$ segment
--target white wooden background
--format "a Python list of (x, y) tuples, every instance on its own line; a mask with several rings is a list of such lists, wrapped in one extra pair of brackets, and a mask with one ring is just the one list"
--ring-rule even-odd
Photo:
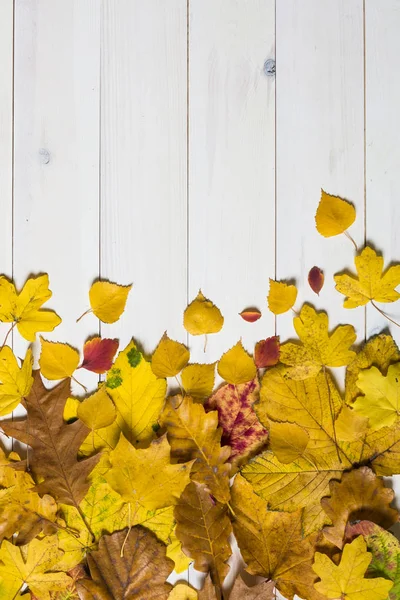
[[(358, 244), (370, 239), (388, 261), (400, 259), (400, 178), (399, 111), (400, 0), (90, 0), (0, 0), (0, 270), (22, 285), (29, 274), (48, 271), (54, 296), (49, 305), (60, 313), (64, 323), (49, 337), (81, 346), (85, 338), (100, 328), (93, 315), (76, 324), (75, 320), (88, 306), (87, 291), (98, 276), (134, 286), (125, 313), (119, 324), (100, 327), (103, 335), (120, 337), (122, 347), (133, 335), (151, 352), (166, 328), (171, 337), (186, 341), (181, 313), (200, 288), (219, 305), (226, 319), (222, 334), (210, 337), (205, 357), (201, 340), (189, 340), (194, 360), (214, 360), (241, 336), (249, 349), (254, 341), (277, 332), (284, 338), (293, 335), (291, 314), (274, 319), (265, 306), (269, 277), (295, 279), (299, 289), (298, 308), (305, 299), (329, 311), (332, 326), (344, 322), (354, 323), (360, 340), (389, 326), (374, 309), (343, 310), (340, 295), (334, 291), (332, 274), (353, 264), (353, 246), (343, 237), (324, 239), (314, 229), (314, 214), (322, 188), (352, 200), (357, 208), (357, 220), (351, 231)], [(305, 277), (314, 264), (324, 269), (327, 281), (319, 299), (309, 290)], [(243, 322), (237, 313), (251, 304), (265, 312), (256, 325)], [(25, 347), (15, 334), (14, 349), (22, 354)], [(399, 304), (388, 309), (399, 320)], [(276, 76), (271, 69), (270, 60), (276, 60)], [(398, 329), (391, 332), (400, 340)]]

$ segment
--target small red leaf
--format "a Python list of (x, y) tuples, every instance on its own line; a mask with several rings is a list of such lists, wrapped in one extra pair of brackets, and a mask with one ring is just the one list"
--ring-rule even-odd
[(324, 275), (322, 271), (319, 267), (315, 266), (309, 271), (308, 277), (308, 281), (311, 288), (318, 296), (324, 284)]
[(239, 313), (242, 318), (247, 322), (253, 323), (254, 322), (260, 319), (262, 315), (260, 311), (256, 309), (249, 308), (244, 310), (240, 313)]
[(255, 347), (254, 357), (255, 363), (258, 368), (262, 368), (275, 365), (279, 362), (280, 349), (280, 345), (279, 336), (273, 336), (264, 340), (258, 341)]
[(118, 340), (114, 339), (95, 337), (85, 343), (83, 351), (84, 357), (81, 367), (93, 372), (100, 374), (104, 373), (111, 368), (113, 359), (119, 344)]

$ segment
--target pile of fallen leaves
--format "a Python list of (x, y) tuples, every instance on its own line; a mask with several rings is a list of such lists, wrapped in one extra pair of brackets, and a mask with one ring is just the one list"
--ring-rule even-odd
[[(187, 346), (164, 335), (151, 357), (145, 357), (134, 341), (117, 354), (119, 341), (94, 337), (85, 342), (82, 353), (65, 343), (42, 339), (38, 370), (34, 368), (31, 348), (20, 363), (5, 341), (0, 351), (0, 413), (4, 418), (21, 403), (26, 415), (1, 421), (2, 434), (20, 442), (21, 454), (0, 452), (0, 599), (162, 600), (272, 599), (278, 589), (286, 598), (360, 600), (400, 599), (400, 544), (388, 529), (398, 522), (399, 514), (393, 505), (394, 494), (382, 477), (400, 473), (400, 353), (391, 335), (380, 334), (355, 349), (356, 334), (352, 325), (340, 325), (330, 332), (327, 314), (305, 303), (292, 319), (298, 340), (281, 343), (276, 334), (259, 341), (250, 355), (240, 341), (213, 364), (191, 363)], [(10, 280), (0, 277), (0, 319), (32, 343), (38, 333), (50, 332), (62, 321), (54, 311), (41, 308), (51, 296), (47, 274), (29, 279), (19, 294)], [(355, 256), (357, 275), (335, 274), (336, 290), (346, 296), (344, 307), (356, 309), (370, 302), (385, 316), (378, 304), (399, 300), (400, 264), (383, 271), (383, 258), (368, 246)], [(112, 323), (122, 315), (131, 288), (100, 280), (89, 289), (90, 311), (103, 322)], [(317, 230), (326, 237), (346, 232), (356, 218), (352, 204), (323, 192), (316, 216)], [(200, 292), (184, 312), (184, 326), (191, 336), (217, 334), (225, 322), (219, 308)], [(292, 309), (298, 296), (296, 286), (271, 279), (267, 307), (276, 315)], [(206, 575), (201, 591), (181, 582), (173, 586), (166, 581), (173, 570), (181, 574), (190, 565)], [(71, 394), (71, 379), (76, 390), (81, 368), (100, 374), (97, 390), (78, 397)], [(228, 591), (226, 586), (233, 535), (239, 547), (245, 566)], [(324, 286), (324, 273), (316, 266), (309, 272), (309, 285), (318, 294)], [(333, 369), (346, 366), (344, 394), (339, 390)], [(239, 313), (249, 324), (262, 317), (258, 308)]]

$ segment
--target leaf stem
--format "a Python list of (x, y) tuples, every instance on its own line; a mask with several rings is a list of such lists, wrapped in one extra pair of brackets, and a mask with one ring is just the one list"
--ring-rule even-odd
[(93, 544), (96, 540), (95, 534), (94, 533), (86, 519), (86, 518), (82, 510), (78, 504), (75, 504), (75, 508), (76, 507), (81, 518), (84, 524), (92, 538), (92, 539)]
[(358, 252), (358, 247), (355, 241), (351, 235), (349, 234), (347, 230), (346, 230), (343, 232), (346, 237), (351, 241), (355, 248), (356, 252)]
[(205, 353), (207, 348), (208, 338), (207, 334), (204, 334), (204, 343), (203, 352)]
[(392, 323), (398, 327), (400, 327), (400, 325), (399, 323), (395, 321), (390, 317), (382, 310), (375, 304), (373, 300), (371, 300), (371, 303), (378, 312), (385, 318)]
[(84, 389), (85, 393), (87, 393), (87, 391), (88, 391), (86, 387), (73, 376), (71, 376), (71, 379), (80, 386)]
[(1, 350), (3, 349), (6, 344), (8, 338), (10, 334), (16, 325), (17, 323), (15, 320), (9, 329), (5, 337), (2, 345), (0, 349)]
[(120, 557), (122, 558), (124, 554), (124, 548), (126, 544), (130, 533), (132, 528), (131, 521), (131, 505), (129, 501), (128, 506), (128, 524), (129, 522), (128, 530), (123, 542), (120, 553)]
[(93, 312), (92, 308), (90, 308), (84, 312), (80, 317), (76, 319), (76, 322), (78, 322), (86, 315), (92, 312)]
[(185, 396), (185, 391), (182, 386), (179, 380), (177, 375), (176, 374), (175, 379), (181, 392), (181, 395), (184, 396)]

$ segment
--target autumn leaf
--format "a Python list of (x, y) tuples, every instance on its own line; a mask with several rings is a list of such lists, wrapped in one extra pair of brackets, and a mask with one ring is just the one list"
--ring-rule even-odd
[(354, 442), (367, 434), (368, 424), (368, 419), (357, 414), (353, 409), (346, 405), (344, 405), (341, 410), (340, 413), (335, 422), (335, 429), (336, 437), (339, 442)]
[(187, 394), (197, 399), (204, 399), (211, 395), (214, 386), (215, 374), (215, 363), (209, 364), (201, 364), (195, 363), (187, 366), (182, 370), (181, 375), (182, 386)]
[(365, 305), (370, 301), (374, 304), (373, 300), (383, 303), (390, 303), (400, 299), (400, 293), (394, 289), (400, 284), (400, 265), (395, 265), (388, 268), (383, 275), (383, 257), (379, 256), (371, 247), (366, 246), (359, 255), (354, 258), (358, 279), (347, 274), (338, 274), (334, 276), (336, 284), (336, 289), (341, 293), (346, 296), (343, 306), (346, 308), (353, 308)]
[(347, 521), (369, 520), (388, 528), (400, 519), (398, 512), (389, 506), (394, 498), (393, 490), (385, 487), (382, 478), (377, 477), (369, 467), (362, 467), (343, 474), (341, 481), (330, 481), (330, 497), (321, 499), (321, 505), (334, 526), (325, 527), (323, 531), (326, 538), (338, 547), (342, 549)]
[(254, 379), (257, 373), (253, 358), (247, 353), (243, 346), (241, 340), (238, 343), (225, 353), (222, 356), (218, 363), (217, 369), (220, 376), (226, 381), (234, 385), (242, 384)]
[(216, 411), (206, 413), (202, 405), (194, 402), (190, 397), (175, 396), (168, 399), (160, 420), (161, 427), (166, 427), (173, 459), (180, 462), (194, 460), (191, 474), (192, 479), (205, 484), (213, 496), (222, 502), (227, 502), (229, 498), (229, 478), (231, 466), (228, 462), (231, 450), (227, 447), (221, 448), (221, 430), (218, 426), (218, 415)]
[(279, 360), (280, 350), (280, 340), (279, 336), (272, 336), (256, 343), (255, 347), (254, 356), (254, 361), (257, 368), (263, 368), (273, 366), (277, 364)]
[(110, 426), (116, 419), (116, 409), (103, 384), (95, 393), (84, 399), (82, 403), (79, 403), (77, 410), (77, 417), (93, 432), (99, 429)]
[(276, 584), (272, 581), (264, 582), (264, 581), (250, 587), (246, 585), (242, 578), (238, 575), (235, 580), (232, 590), (229, 597), (229, 600), (275, 600), (276, 596), (274, 589)]
[(377, 429), (394, 424), (400, 415), (400, 362), (389, 366), (386, 377), (374, 366), (368, 369), (360, 371), (357, 381), (357, 385), (364, 395), (358, 397), (353, 405), (354, 411), (360, 415), (369, 419), (369, 424), (372, 429)]
[(192, 481), (184, 491), (175, 508), (175, 518), (177, 523), (176, 534), (182, 545), (184, 552), (194, 559), (194, 568), (202, 572), (210, 572), (214, 585), (220, 590), (229, 569), (227, 561), (231, 555), (231, 550), (229, 542), (229, 536), (231, 532), (231, 524), (227, 514), (227, 507), (212, 500), (204, 485)]
[(268, 297), (268, 306), (270, 311), (276, 315), (285, 313), (293, 307), (297, 298), (297, 288), (293, 285), (288, 284), (270, 279), (270, 285)]
[(182, 344), (169, 338), (166, 333), (165, 333), (152, 356), (151, 367), (155, 376), (162, 378), (176, 376), (188, 363), (190, 356), (188, 349)]
[(318, 295), (322, 289), (324, 282), (324, 275), (322, 271), (319, 267), (315, 266), (309, 271), (308, 278), (308, 282), (312, 290)]
[(37, 539), (32, 540), (28, 546), (23, 548), (15, 546), (7, 541), (3, 541), (0, 550), (0, 579), (2, 584), (7, 586), (10, 594), (4, 597), (12, 600), (23, 585), (27, 584), (31, 592), (42, 600), (51, 600), (50, 592), (64, 589), (70, 584), (71, 580), (64, 572), (54, 572), (54, 567), (63, 554), (58, 548), (56, 536), (47, 536), (41, 540)]
[(310, 439), (309, 435), (306, 430), (295, 423), (282, 423), (271, 421), (269, 425), (270, 447), (274, 454), (282, 464), (288, 464), (296, 460), (304, 454)]
[(288, 342), (280, 346), (280, 361), (289, 366), (288, 373), (291, 378), (301, 380), (315, 375), (325, 367), (338, 367), (346, 365), (354, 359), (355, 353), (348, 348), (357, 340), (353, 325), (339, 325), (330, 336), (328, 330), (328, 315), (324, 312), (316, 312), (314, 308), (305, 304), (301, 309), (300, 314), (293, 319), (294, 327), (302, 345)]
[(327, 193), (321, 189), (321, 197), (315, 217), (317, 231), (324, 237), (331, 237), (343, 233), (354, 223), (356, 215), (355, 210), (353, 205), (339, 197)]
[(118, 348), (119, 343), (118, 340), (106, 338), (95, 337), (84, 343), (83, 354), (84, 358), (81, 367), (87, 370), (100, 374), (107, 372), (111, 368), (113, 360)]
[(250, 574), (263, 576), (274, 581), (276, 587), (285, 597), (292, 599), (295, 594), (310, 600), (322, 598), (313, 588), (316, 578), (312, 568), (312, 563), (315, 547), (315, 536), (303, 538), (301, 526), (301, 509), (291, 513), (269, 511), (265, 502), (254, 493), (251, 486), (239, 474), (235, 479), (232, 489), (232, 507), (234, 514), (233, 527), (236, 538), (243, 557), (247, 565), (246, 569)]
[(110, 324), (116, 322), (120, 317), (124, 311), (128, 295), (133, 285), (121, 285), (107, 281), (96, 281), (91, 287), (89, 291), (89, 299), (91, 308), (82, 315), (76, 320), (78, 321), (85, 315), (91, 312), (102, 322)]
[(184, 312), (184, 327), (190, 334), (195, 335), (210, 334), (219, 332), (223, 328), (224, 319), (218, 307), (211, 301), (204, 296), (200, 290), (197, 296), (187, 307)]
[(243, 320), (247, 322), (252, 323), (258, 321), (261, 317), (262, 316), (261, 312), (257, 309), (246, 309), (239, 313)]
[(322, 580), (314, 585), (319, 592), (329, 598), (347, 600), (386, 600), (389, 592), (393, 585), (392, 581), (380, 577), (371, 579), (363, 578), (373, 556), (366, 549), (366, 543), (361, 535), (351, 543), (345, 545), (339, 565), (335, 565), (329, 557), (316, 551), (313, 569)]
[(58, 380), (73, 376), (74, 371), (78, 368), (80, 358), (79, 353), (76, 349), (65, 343), (54, 342), (48, 341), (41, 337), (41, 353), (39, 363), (43, 376), (50, 380)]
[(259, 451), (267, 441), (268, 433), (260, 423), (253, 408), (253, 404), (258, 400), (259, 392), (259, 385), (257, 379), (243, 384), (237, 385), (227, 384), (220, 387), (208, 400), (205, 405), (206, 410), (218, 410), (218, 423), (222, 427), (223, 433), (221, 441), (222, 445), (228, 445), (231, 449), (229, 461), (235, 469)]
[(175, 526), (170, 536), (170, 540), (167, 549), (167, 556), (174, 561), (175, 568), (174, 569), (177, 574), (181, 573), (188, 569), (192, 561), (187, 555), (183, 552), (181, 543), (176, 536)]
[(20, 367), (10, 347), (5, 346), (0, 349), (0, 416), (4, 416), (11, 413), (20, 403), (22, 399), (28, 395), (31, 389), (33, 383), (32, 370), (33, 360), (31, 348), (27, 350), (26, 356)]
[(168, 600), (198, 600), (197, 591), (193, 588), (186, 584), (182, 583), (177, 583), (172, 590), (168, 596)]
[[(81, 579), (77, 581), (76, 586), (81, 600), (129, 600), (134, 598), (150, 600), (167, 600), (172, 587), (166, 580), (173, 568), (173, 563), (165, 555), (165, 548), (163, 544), (157, 541), (153, 534), (140, 527), (135, 527), (130, 530), (127, 538), (127, 530), (120, 531), (103, 537), (100, 541), (98, 550), (91, 553), (88, 557), (88, 563), (92, 579)], [(121, 555), (121, 547), (125, 543), (123, 555)]]

